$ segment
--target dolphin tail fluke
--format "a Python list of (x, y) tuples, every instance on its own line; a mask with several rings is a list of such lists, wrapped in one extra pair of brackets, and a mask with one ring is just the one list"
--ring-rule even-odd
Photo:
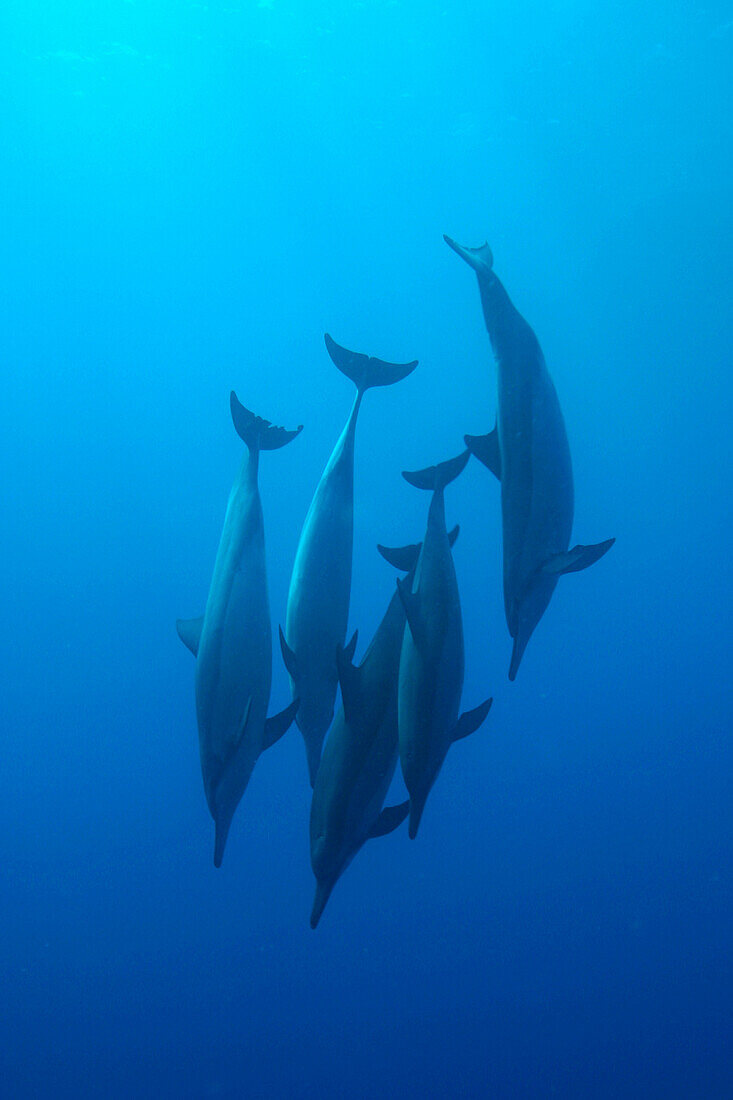
[(483, 272), (491, 271), (493, 266), (493, 255), (487, 242), (481, 246), (477, 248), (470, 248), (459, 244), (444, 233), (443, 238), (445, 242), (475, 270), (479, 275)]
[[(422, 542), (399, 547), (388, 547), (378, 544), (377, 548), (382, 557), (395, 568), (404, 572), (410, 572), (416, 567), (420, 552), (422, 548)], [(453, 547), (460, 531), (459, 525), (455, 525), (448, 534), (449, 544)]]
[(417, 360), (402, 364), (389, 363), (363, 354), (350, 351), (336, 343), (329, 334), (325, 334), (325, 342), (328, 353), (336, 367), (353, 382), (361, 393), (370, 388), (391, 385), (401, 381), (414, 371), (418, 364)]
[(299, 425), (297, 429), (291, 430), (272, 425), (269, 421), (257, 416), (240, 403), (235, 393), (231, 390), (230, 399), (231, 413), (234, 425), (238, 434), (250, 450), (268, 450), (277, 449), (284, 446), (298, 436), (302, 430), (303, 425)]
[(442, 490), (448, 484), (458, 477), (465, 467), (470, 456), (470, 450), (465, 451), (451, 459), (430, 467), (417, 471), (403, 471), (402, 475), (408, 483), (418, 488), (434, 491)]
[(592, 545), (577, 545), (568, 551), (554, 555), (541, 566), (540, 572), (549, 575), (562, 575), (572, 572), (584, 570), (596, 562), (609, 551), (615, 542), (615, 538), (611, 538), (600, 543)]

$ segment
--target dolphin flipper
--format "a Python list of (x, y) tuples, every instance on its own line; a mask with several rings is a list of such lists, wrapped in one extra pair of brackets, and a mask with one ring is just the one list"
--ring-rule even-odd
[(577, 545), (568, 551), (554, 555), (542, 564), (539, 571), (544, 574), (551, 575), (561, 575), (586, 569), (605, 555), (615, 542), (615, 538), (611, 538), (600, 543), (592, 545)]
[(286, 640), (281, 626), (279, 626), (279, 637), (282, 656), (287, 671), (292, 679), (295, 681), (298, 675), (298, 665), (297, 656), (289, 646)]
[(230, 392), (230, 406), (233, 423), (238, 434), (251, 451), (254, 447), (260, 450), (278, 449), (293, 440), (302, 431), (303, 425), (299, 425), (297, 429), (290, 430), (272, 425), (270, 421), (257, 416), (240, 403), (234, 391)]
[(392, 364), (363, 354), (350, 351), (336, 343), (329, 334), (325, 334), (325, 342), (328, 353), (337, 368), (345, 375), (353, 381), (359, 391), (363, 392), (370, 388), (391, 385), (400, 381), (412, 373), (418, 364), (417, 360), (404, 364)]
[(478, 436), (464, 435), (464, 441), (469, 451), (501, 481), (501, 457), (498, 440), (497, 427), (486, 435)]
[(351, 721), (353, 715), (358, 708), (359, 676), (359, 669), (352, 663), (358, 638), (358, 631), (355, 632), (347, 646), (338, 646), (337, 653), (337, 664), (338, 676), (344, 712), (347, 721)]
[[(388, 547), (378, 544), (377, 548), (382, 557), (391, 565), (400, 571), (409, 572), (415, 568), (422, 548), (422, 542), (399, 547)], [(448, 534), (449, 546), (453, 548), (460, 531), (459, 525), (455, 525)]]
[(455, 742), (468, 736), (480, 727), (488, 714), (494, 699), (489, 698), (472, 710), (465, 712), (460, 716), (453, 729), (452, 734), (452, 741)]
[(176, 625), (177, 632), (181, 640), (191, 652), (194, 656), (198, 656), (198, 651), (203, 623), (203, 615), (197, 618), (185, 620), (181, 619), (177, 620)]
[(384, 808), (368, 832), (368, 838), (371, 839), (387, 835), (399, 827), (406, 818), (409, 812), (410, 806), (409, 799), (400, 804)]
[(264, 739), (262, 749), (264, 751), (276, 743), (288, 730), (294, 719), (298, 709), (299, 703), (299, 699), (295, 698), (285, 709), (267, 719), (265, 723)]

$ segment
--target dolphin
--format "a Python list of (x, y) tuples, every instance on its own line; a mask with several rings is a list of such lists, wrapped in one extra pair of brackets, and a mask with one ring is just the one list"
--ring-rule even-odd
[(573, 476), (566, 431), (556, 392), (535, 333), (516, 309), (493, 269), (493, 256), (488, 245), (468, 249), (444, 235), (444, 241), (476, 271), (485, 321), (497, 365), (498, 383), (497, 421), (494, 430), (483, 436), (465, 436), (466, 447), (501, 481), (503, 540), (503, 575), (505, 614), (513, 646), (508, 679), (514, 680), (527, 643), (548, 605), (560, 575), (584, 569), (600, 559), (615, 542), (614, 537), (594, 545), (577, 545), (569, 550), (574, 508)]
[[(398, 751), (397, 686), (401, 648), (406, 619), (400, 596), (396, 590), (360, 665), (356, 668), (352, 662), (357, 634), (347, 647), (339, 647), (338, 662), (342, 701), (324, 749), (314, 786), (310, 822), (311, 862), (317, 882), (310, 927), (316, 927), (336, 882), (367, 839), (387, 834), (397, 828), (408, 815), (409, 801), (382, 809), (396, 766)], [(421, 548), (419, 544), (400, 548), (378, 547), (383, 556), (398, 569), (414, 574)], [(449, 535), (452, 545), (459, 531), (456, 527)]]
[(220, 867), (232, 818), (249, 780), (259, 754), (285, 734), (295, 715), (297, 700), (272, 718), (266, 719), (271, 687), (272, 645), (265, 559), (263, 517), (258, 485), (259, 451), (280, 448), (298, 436), (303, 426), (291, 431), (275, 426), (242, 407), (233, 391), (229, 400), (235, 429), (248, 448), (229, 498), (204, 615), (197, 619), (177, 621), (178, 635), (196, 657), (195, 689), (201, 765), (206, 798), (215, 826), (214, 866)]
[(310, 781), (313, 786), (320, 759), (323, 740), (333, 717), (338, 675), (336, 656), (338, 647), (344, 643), (348, 621), (352, 565), (354, 441), (357, 418), (364, 393), (369, 388), (394, 384), (411, 374), (418, 363), (394, 364), (349, 351), (336, 344), (327, 333), (325, 339), (327, 350), (336, 367), (355, 383), (357, 390), (349, 417), (326, 466), (309, 508), (300, 537), (290, 582), (287, 604), (285, 633), (280, 628), (280, 639), (284, 662), (290, 676), (293, 697), (301, 699), (296, 721), (304, 737)]
[(412, 486), (433, 491), (426, 532), (414, 575), (398, 580), (398, 590), (407, 618), (401, 649), (398, 686), (398, 735), (401, 766), (410, 801), (409, 837), (415, 839), (428, 794), (435, 781), (451, 744), (477, 730), (488, 714), (493, 699), (488, 699), (474, 709), (459, 716), (464, 674), (464, 648), (461, 608), (456, 576), (445, 519), (444, 488), (463, 471), (470, 454), (465, 451), (453, 459), (417, 472), (403, 472), (403, 476)]

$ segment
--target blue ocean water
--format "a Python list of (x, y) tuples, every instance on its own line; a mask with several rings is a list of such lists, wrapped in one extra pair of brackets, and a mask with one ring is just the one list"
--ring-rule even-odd
[[(0, 1092), (9, 1097), (727, 1097), (733, 1095), (733, 745), (731, 738), (731, 15), (729, 4), (565, 2), (180, 0), (8, 0), (1, 17), (3, 227), (0, 436), (2, 470), (2, 799), (0, 803)], [(355, 545), (351, 619), (364, 647), (394, 589), (394, 575), (374, 547), (419, 539), (428, 500), (398, 475), (447, 457), (495, 421), (495, 376), (474, 277), (441, 240), (444, 232), (470, 245), (489, 239), (501, 280), (538, 335), (565, 414), (576, 480), (575, 543), (618, 537), (612, 552), (590, 570), (562, 579), (513, 685), (506, 680), (511, 647), (502, 609), (499, 487), (475, 461), (446, 492), (448, 522), (462, 525), (455, 551), (467, 647), (464, 707), (495, 696), (485, 727), (451, 749), (413, 843), (404, 830), (367, 844), (337, 886), (316, 932), (310, 930), (309, 791), (301, 736), (295, 728), (260, 759), (233, 823), (223, 868), (212, 867), (213, 828), (202, 794), (193, 697), (194, 663), (175, 635), (175, 618), (202, 612), (227, 499), (243, 450), (228, 417), (229, 389), (263, 417), (305, 430), (294, 444), (261, 459), (272, 621), (283, 622), (290, 567), (307, 505), (354, 395), (325, 353), (322, 333), (368, 354), (421, 364), (403, 384), (366, 394), (357, 435)], [(276, 652), (271, 710), (288, 702), (287, 675)]]

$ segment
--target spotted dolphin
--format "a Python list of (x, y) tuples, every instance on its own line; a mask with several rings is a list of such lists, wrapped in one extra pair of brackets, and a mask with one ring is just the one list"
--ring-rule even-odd
[(425, 535), (414, 575), (398, 580), (398, 590), (407, 618), (400, 658), (398, 689), (398, 733), (400, 762), (410, 801), (409, 837), (416, 836), (427, 797), (436, 779), (451, 744), (477, 730), (488, 714), (492, 701), (488, 699), (471, 711), (459, 715), (464, 675), (464, 646), (460, 598), (445, 518), (444, 489), (465, 467), (470, 453), (466, 451), (453, 459), (417, 472), (404, 472), (403, 476), (412, 486), (433, 491)]
[(394, 384), (411, 374), (418, 363), (394, 364), (349, 351), (335, 343), (327, 333), (325, 340), (328, 353), (338, 369), (355, 383), (357, 390), (349, 417), (326, 466), (309, 508), (299, 540), (288, 593), (285, 631), (279, 631), (283, 658), (290, 676), (293, 697), (301, 699), (296, 720), (304, 738), (311, 786), (315, 780), (325, 734), (332, 720), (338, 679), (336, 655), (338, 647), (344, 644), (348, 622), (352, 566), (354, 451), (356, 422), (364, 393), (369, 388)]
[(514, 680), (527, 643), (547, 607), (560, 575), (585, 569), (601, 558), (614, 543), (613, 538), (594, 545), (577, 545), (569, 550), (574, 508), (573, 474), (565, 426), (556, 392), (535, 333), (514, 306), (493, 269), (493, 256), (487, 243), (479, 248), (463, 247), (445, 235), (445, 242), (473, 268), (477, 275), (485, 321), (497, 365), (498, 383), (497, 423), (488, 435), (464, 437), (467, 447), (501, 482), (505, 619), (514, 642), (508, 678)]
[(196, 657), (195, 689), (201, 765), (207, 803), (215, 824), (214, 866), (220, 867), (232, 817), (245, 790), (259, 754), (283, 736), (295, 716), (297, 700), (276, 716), (266, 719), (271, 687), (272, 661), (271, 629), (266, 574), (263, 517), (258, 485), (259, 451), (281, 448), (297, 436), (303, 426), (291, 431), (275, 426), (244, 408), (232, 392), (230, 402), (234, 427), (249, 450), (231, 490), (204, 615), (199, 619), (177, 621), (178, 635)]
[[(316, 927), (335, 884), (367, 839), (388, 834), (400, 825), (409, 812), (409, 801), (382, 809), (396, 766), (398, 751), (397, 686), (401, 648), (406, 619), (400, 596), (396, 590), (359, 667), (352, 663), (356, 634), (347, 648), (339, 647), (338, 662), (342, 702), (326, 742), (314, 787), (310, 821), (311, 863), (317, 882), (310, 927)], [(398, 569), (414, 574), (421, 547), (417, 544), (399, 548), (378, 547), (384, 557)], [(449, 536), (452, 545), (459, 531), (456, 527)]]

